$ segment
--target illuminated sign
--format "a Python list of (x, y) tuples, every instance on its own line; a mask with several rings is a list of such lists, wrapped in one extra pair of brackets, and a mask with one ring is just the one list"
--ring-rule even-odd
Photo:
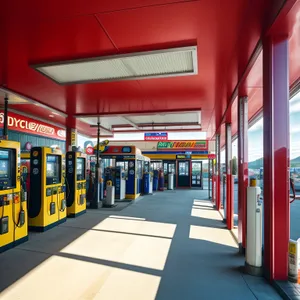
[(87, 153), (85, 154), (92, 155), (94, 152), (94, 148), (91, 146), (89, 146), (87, 147), (85, 152)]
[(177, 155), (176, 158), (179, 159), (189, 159), (192, 157), (189, 155)]
[(181, 149), (203, 150), (207, 150), (208, 148), (208, 141), (204, 140), (200, 140), (202, 141), (184, 141), (164, 142), (158, 142), (157, 147), (158, 150), (167, 149), (172, 149), (176, 150)]
[[(61, 140), (65, 140), (66, 134), (65, 130), (60, 128), (56, 126), (46, 124), (46, 123), (35, 120), (21, 115), (16, 114), (12, 112), (8, 112), (8, 127), (10, 130), (14, 130), (19, 132), (23, 132), (28, 134), (32, 134)], [(0, 114), (0, 124), (4, 124), (4, 114), (2, 111)]]
[(150, 141), (148, 140), (153, 141), (160, 141), (164, 140), (164, 141), (168, 140), (168, 133), (166, 132), (151, 132), (149, 133), (144, 133), (144, 140), (146, 141)]
[(76, 130), (72, 129), (71, 132), (71, 146), (76, 146), (77, 142), (77, 134)]

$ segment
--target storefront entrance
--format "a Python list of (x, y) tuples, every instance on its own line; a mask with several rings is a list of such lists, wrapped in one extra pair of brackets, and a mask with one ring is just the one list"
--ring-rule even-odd
[(180, 187), (191, 187), (191, 176), (190, 169), (191, 163), (190, 165), (190, 160), (179, 160), (177, 166), (178, 178), (178, 182), (177, 186)]
[(203, 188), (203, 184), (202, 167), (202, 161), (192, 161), (192, 187), (194, 187)]
[(168, 185), (168, 174), (172, 173), (173, 175), (174, 173), (173, 179), (174, 177), (174, 187), (176, 187), (176, 161), (165, 161), (163, 162), (164, 172), (164, 184), (166, 188)]

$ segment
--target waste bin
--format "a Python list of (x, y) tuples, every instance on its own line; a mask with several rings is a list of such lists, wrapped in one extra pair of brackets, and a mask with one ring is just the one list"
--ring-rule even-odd
[(115, 200), (115, 187), (111, 185), (107, 185), (106, 190), (106, 197), (103, 202), (104, 206), (110, 207), (114, 206)]
[(174, 175), (175, 174), (171, 173), (169, 174), (168, 175), (168, 190), (173, 190), (174, 188)]

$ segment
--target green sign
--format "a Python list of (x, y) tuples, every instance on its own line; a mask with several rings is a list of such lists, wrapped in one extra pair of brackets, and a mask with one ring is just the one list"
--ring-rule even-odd
[(165, 149), (185, 149), (204, 150), (208, 150), (208, 141), (206, 140), (203, 140), (199, 141), (183, 141), (165, 142), (158, 142), (157, 147), (158, 150)]

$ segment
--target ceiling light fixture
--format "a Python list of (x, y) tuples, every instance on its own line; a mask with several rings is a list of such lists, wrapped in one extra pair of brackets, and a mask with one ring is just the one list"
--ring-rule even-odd
[(187, 47), (153, 51), (134, 53), (123, 55), (108, 56), (91, 58), (87, 59), (52, 63), (46, 64), (33, 65), (32, 67), (57, 83), (62, 85), (84, 83), (142, 79), (151, 78), (160, 78), (174, 76), (194, 75), (198, 73), (197, 52), (197, 46)]

